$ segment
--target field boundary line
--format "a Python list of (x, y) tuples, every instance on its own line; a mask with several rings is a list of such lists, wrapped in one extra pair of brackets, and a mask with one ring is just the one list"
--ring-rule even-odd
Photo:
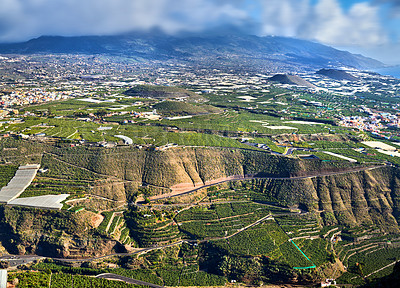
[(372, 275), (385, 269), (391, 266), (396, 264), (398, 262), (397, 260), (393, 262), (373, 272), (372, 272), (369, 274), (365, 276), (363, 277), (366, 278)]

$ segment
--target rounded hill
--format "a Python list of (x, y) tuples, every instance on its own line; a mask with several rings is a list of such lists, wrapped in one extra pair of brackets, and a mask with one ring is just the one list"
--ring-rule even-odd
[(164, 115), (169, 116), (174, 116), (193, 115), (197, 115), (213, 113), (217, 113), (221, 112), (221, 109), (215, 107), (210, 105), (196, 105), (184, 102), (176, 101), (172, 101), (166, 100), (168, 101), (163, 101), (152, 106), (159, 111)]
[(308, 81), (296, 75), (281, 74), (277, 74), (272, 77), (268, 79), (271, 81), (278, 82), (281, 84), (284, 84), (300, 86), (311, 88), (313, 88), (317, 87)]
[(342, 70), (332, 69), (322, 69), (318, 71), (317, 70), (316, 74), (322, 75), (332, 79), (338, 80), (343, 81), (341, 80), (354, 81), (358, 81), (359, 79), (352, 75)]
[(187, 102), (205, 102), (206, 100), (205, 98), (191, 91), (182, 88), (176, 87), (163, 86), (141, 85), (137, 85), (124, 92), (124, 94), (129, 96), (146, 98), (163, 99), (172, 99), (179, 100)]

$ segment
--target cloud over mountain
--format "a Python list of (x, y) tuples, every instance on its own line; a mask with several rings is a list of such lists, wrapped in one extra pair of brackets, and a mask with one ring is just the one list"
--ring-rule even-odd
[(20, 41), (43, 35), (100, 35), (120, 33), (132, 30), (146, 30), (157, 27), (170, 34), (187, 31), (197, 32), (225, 25), (230, 25), (250, 30), (255, 34), (268, 35), (272, 34), (276, 35), (298, 37), (314, 40), (333, 45), (359, 45), (364, 46), (382, 44), (388, 40), (379, 18), (379, 7), (378, 2), (390, 2), (395, 7), (400, 7), (399, 1), (389, 0), (378, 0), (353, 4), (349, 10), (345, 10), (340, 4), (339, 0), (318, 0), (317, 2), (309, 0), (258, 0), (254, 1), (236, 0), (87, 0), (2, 0), (0, 7), (0, 41)]
[(193, 0), (189, 1), (177, 0), (78, 0), (2, 0), (0, 7), (0, 41), (16, 41), (44, 35), (100, 35), (118, 33), (133, 30), (145, 30), (158, 27), (167, 32), (172, 33), (180, 31), (198, 31), (214, 25), (220, 25), (226, 23), (238, 24), (249, 16), (239, 1), (230, 1), (220, 0), (216, 1), (206, 0)]

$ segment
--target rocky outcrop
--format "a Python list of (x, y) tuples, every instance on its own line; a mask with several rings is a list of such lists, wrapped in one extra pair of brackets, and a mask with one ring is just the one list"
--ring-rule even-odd
[(309, 211), (319, 212), (325, 224), (329, 225), (334, 224), (338, 224), (351, 226), (362, 225), (378, 225), (387, 232), (399, 232), (400, 208), (399, 195), (400, 197), (400, 174), (398, 168), (388, 167), (375, 168), (376, 169), (303, 179), (289, 180), (282, 180), (260, 179), (250, 181), (252, 189), (269, 195), (278, 202), (290, 206), (298, 206), (305, 207)]
[(87, 217), (85, 213), (75, 213), (33, 209), (4, 206), (0, 208), (0, 241), (1, 245), (5, 247), (9, 253), (22, 254), (35, 254), (44, 256), (68, 258), (85, 257), (92, 257), (124, 251), (123, 246), (116, 241), (99, 234), (92, 229), (91, 217)]
[[(101, 149), (97, 148), (76, 148), (70, 153), (66, 150), (55, 157), (65, 163), (72, 163), (78, 167), (103, 175), (116, 178), (114, 182), (105, 183), (101, 180), (93, 189), (94, 194), (115, 200), (124, 200), (124, 188), (128, 197), (142, 186), (148, 187), (152, 195), (170, 193), (175, 187), (186, 186), (198, 187), (208, 182), (233, 176), (240, 176), (256, 174), (263, 176), (283, 177), (313, 175), (326, 171), (342, 171), (346, 169), (352, 169), (352, 165), (345, 162), (330, 163), (318, 161), (305, 161), (297, 159), (273, 155), (260, 151), (252, 151), (233, 149), (203, 148), (174, 148), (163, 151), (148, 151), (132, 148)], [(46, 161), (54, 161), (50, 158), (44, 158), (42, 166), (50, 166)]]

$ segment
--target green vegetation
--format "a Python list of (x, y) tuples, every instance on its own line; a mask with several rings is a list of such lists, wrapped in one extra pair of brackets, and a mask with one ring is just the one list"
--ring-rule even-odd
[(222, 111), (214, 106), (208, 105), (196, 105), (188, 103), (175, 101), (164, 101), (154, 105), (153, 107), (160, 111), (163, 115), (168, 116), (178, 116), (193, 115), (204, 114), (215, 113), (219, 113)]
[(170, 220), (170, 215), (163, 215), (157, 211), (151, 211), (147, 210), (137, 211), (131, 210), (129, 214), (126, 216), (127, 226), (131, 232), (130, 236), (142, 247), (148, 247), (160, 245), (175, 242), (180, 240), (180, 236), (178, 228), (175, 222), (171, 218)]
[(32, 183), (19, 197), (31, 197), (45, 195), (71, 194), (84, 193), (88, 191), (88, 188), (91, 182), (80, 181), (75, 179), (69, 180), (60, 179), (47, 177), (36, 177)]
[[(344, 273), (339, 279), (339, 283), (346, 283), (353, 284), (357, 285), (366, 283), (362, 277), (368, 276), (368, 280), (379, 278), (388, 275), (393, 272), (394, 265), (400, 256), (400, 248), (393, 248), (389, 246), (378, 248), (374, 247), (370, 249), (363, 249), (348, 259), (349, 265), (348, 272)], [(379, 272), (380, 268), (388, 266), (387, 268)]]
[(46, 273), (28, 272), (24, 272), (26, 273), (17, 273), (14, 275), (10, 275), (9, 278), (15, 278), (12, 276), (17, 276), (15, 277), (19, 280), (18, 283), (18, 287), (25, 288), (35, 288), (48, 287), (50, 279), (50, 275)]
[(106, 230), (108, 226), (112, 216), (115, 213), (111, 212), (103, 212), (104, 219), (103, 220), (99, 226), (98, 225), (98, 230), (103, 232), (106, 233), (108, 232)]
[[(5, 137), (0, 140), (0, 182), (4, 187), (14, 174), (18, 166), (28, 163), (40, 163), (43, 169), (20, 197), (28, 197), (64, 193), (71, 194), (62, 212), (4, 206), (0, 206), (0, 248), (14, 254), (37, 254), (54, 257), (91, 258), (118, 253), (125, 253), (84, 263), (79, 267), (71, 267), (47, 260), (23, 268), (41, 271), (16, 274), (22, 287), (136, 287), (132, 285), (89, 277), (108, 272), (165, 286), (223, 286), (232, 279), (251, 285), (273, 282), (300, 284), (314, 283), (323, 278), (331, 277), (332, 270), (342, 273), (334, 264), (339, 261), (349, 268), (338, 280), (343, 283), (366, 284), (362, 276), (372, 279), (390, 274), (399, 256), (398, 241), (400, 214), (400, 173), (396, 166), (377, 167), (386, 161), (400, 166), (400, 158), (382, 154), (360, 143), (373, 135), (336, 125), (341, 116), (365, 115), (352, 104), (383, 106), (365, 100), (319, 92), (315, 93), (272, 86), (266, 90), (244, 88), (221, 94), (201, 94), (203, 87), (192, 87), (193, 92), (183, 88), (139, 85), (124, 92), (120, 89), (101, 89), (90, 96), (25, 107), (19, 112), (33, 114), (2, 123), (1, 130)], [(202, 183), (224, 180), (244, 175), (254, 175), (251, 179), (220, 183), (192, 193), (179, 195)], [(132, 138), (133, 145), (126, 145), (115, 134)], [(351, 163), (326, 151), (356, 159), (358, 163)], [(134, 248), (149, 248), (137, 254), (125, 254)], [(172, 192), (178, 195), (166, 199), (161, 196)]]
[(7, 185), (9, 181), (13, 178), (18, 168), (17, 166), (13, 165), (0, 165), (0, 187), (3, 187)]
[(123, 282), (107, 280), (103, 279), (84, 276), (64, 274), (62, 273), (51, 274), (35, 272), (25, 272), (21, 273), (17, 273), (9, 276), (14, 277), (19, 280), (18, 287), (27, 288), (40, 288), (47, 287), (54, 288), (77, 287), (81, 288), (94, 287), (126, 288), (145, 287), (139, 285), (127, 284)]
[(124, 92), (125, 95), (136, 97), (163, 99), (183, 99), (190, 102), (196, 102), (205, 100), (203, 97), (198, 95), (191, 91), (187, 90), (183, 88), (167, 86), (138, 85)]
[(277, 225), (274, 221), (268, 221), (240, 233), (226, 240), (216, 241), (215, 244), (216, 246), (227, 250), (229, 253), (237, 255), (245, 255), (258, 256), (265, 255), (270, 256), (275, 255), (276, 249), (279, 249), (279, 246), (288, 241), (288, 238)]
[(260, 205), (244, 202), (246, 203), (216, 204), (209, 207), (195, 208), (195, 211), (187, 210), (178, 215), (177, 219), (180, 229), (191, 237), (195, 236), (197, 238), (202, 239), (211, 237), (212, 238), (225, 237), (237, 232), (269, 214), (269, 210)]

